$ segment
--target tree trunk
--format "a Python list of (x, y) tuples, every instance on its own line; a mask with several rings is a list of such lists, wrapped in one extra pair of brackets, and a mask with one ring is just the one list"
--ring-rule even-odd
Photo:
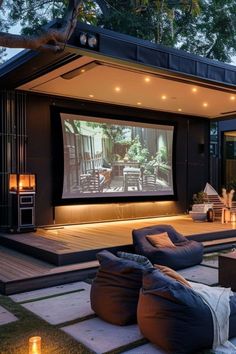
[[(50, 51), (57, 52), (63, 50), (66, 43), (71, 36), (74, 31), (77, 24), (77, 20), (82, 0), (69, 0), (67, 9), (64, 16), (57, 27), (58, 28), (50, 28), (46, 30), (37, 36), (29, 36), (10, 34), (11, 33), (0, 32), (0, 46), (4, 47), (13, 48), (22, 48), (35, 50), (42, 51)], [(97, 0), (99, 5), (104, 7), (104, 0)], [(0, 7), (2, 2), (0, 1)]]

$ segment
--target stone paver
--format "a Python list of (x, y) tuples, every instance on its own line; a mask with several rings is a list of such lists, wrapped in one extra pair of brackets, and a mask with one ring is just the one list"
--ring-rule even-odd
[(197, 282), (202, 283), (208, 285), (213, 285), (218, 284), (218, 269), (217, 269), (212, 268), (204, 266), (199, 265), (191, 267), (178, 271), (178, 273), (188, 280)]
[(90, 304), (90, 288), (79, 292), (57, 296), (47, 299), (22, 304), (22, 306), (31, 311), (46, 321), (51, 324), (58, 324), (70, 321), (77, 319), (93, 314)]
[(122, 326), (118, 326), (107, 323), (98, 318), (95, 318), (87, 320), (68, 326), (62, 328), (62, 330), (70, 335), (83, 344), (88, 348), (93, 351), (97, 354), (101, 354), (115, 349), (128, 344), (134, 342), (143, 338), (137, 325)]
[(9, 323), (17, 321), (18, 319), (17, 317), (3, 307), (1, 305), (0, 308), (0, 325), (4, 325)]
[(141, 346), (131, 349), (127, 351), (122, 352), (122, 354), (168, 354), (162, 350), (158, 348), (154, 345), (150, 343), (148, 343)]
[(47, 288), (43, 289), (26, 292), (9, 296), (13, 301), (17, 302), (21, 302), (33, 300), (39, 298), (41, 298), (60, 294), (78, 290), (85, 289), (90, 289), (90, 285), (88, 283), (82, 282), (76, 282), (74, 283), (66, 284)]

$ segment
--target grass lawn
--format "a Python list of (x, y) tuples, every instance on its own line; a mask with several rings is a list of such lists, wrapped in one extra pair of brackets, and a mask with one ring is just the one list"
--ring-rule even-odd
[(16, 303), (6, 296), (0, 296), (0, 305), (2, 306), (16, 316), (19, 320), (8, 324), (0, 326), (0, 354), (28, 354), (28, 340), (30, 336), (42, 336), (42, 354), (47, 354), (51, 353), (60, 354), (87, 354), (92, 352), (79, 343), (65, 333), (59, 330), (59, 326), (51, 325), (46, 322)]

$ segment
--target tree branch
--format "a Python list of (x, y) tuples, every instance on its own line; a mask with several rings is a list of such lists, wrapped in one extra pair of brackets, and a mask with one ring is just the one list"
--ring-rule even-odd
[(96, 4), (97, 3), (101, 10), (104, 16), (108, 16), (110, 12), (110, 8), (108, 2), (107, 4), (105, 0), (95, 0)]
[(218, 36), (215, 36), (215, 37), (212, 44), (205, 53), (205, 57), (207, 58), (211, 58), (211, 54), (216, 46), (217, 46), (218, 40)]
[(17, 35), (8, 33), (0, 32), (0, 46), (4, 47), (15, 48), (23, 48), (37, 50), (50, 50), (56, 52), (62, 50), (65, 43), (70, 37), (74, 31), (77, 24), (77, 18), (79, 13), (82, 0), (70, 0), (66, 11), (61, 23), (61, 28), (49, 28), (48, 30), (37, 36), (31, 36)]

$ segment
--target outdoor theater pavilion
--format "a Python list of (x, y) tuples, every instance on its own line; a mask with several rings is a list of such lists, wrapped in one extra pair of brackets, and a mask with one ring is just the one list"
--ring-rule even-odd
[[(222, 184), (229, 181), (235, 170), (235, 155), (236, 67), (228, 65), (103, 29), (79, 23), (77, 29), (62, 53), (55, 54), (24, 51), (0, 67), (1, 100), (0, 225), (3, 230), (11, 230), (13, 194), (21, 187), (20, 176), (25, 176), (29, 193), (21, 199), (24, 211), (23, 219), (28, 220), (27, 203), (35, 203), (34, 218), (36, 226), (88, 223), (98, 221), (138, 218), (185, 213), (189, 208), (193, 194), (203, 189), (207, 181), (218, 191)], [(230, 148), (231, 154), (221, 155), (225, 146)], [(231, 177), (226, 173), (230, 169)], [(9, 181), (17, 186), (11, 186)]]

